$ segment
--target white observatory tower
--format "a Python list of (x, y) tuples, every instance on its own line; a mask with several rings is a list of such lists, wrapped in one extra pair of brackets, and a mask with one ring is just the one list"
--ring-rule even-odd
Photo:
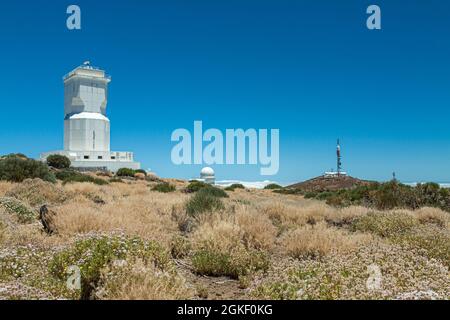
[(90, 66), (89, 62), (85, 62), (82, 66), (77, 68), (64, 77), (65, 96), (64, 99), (64, 110), (65, 114), (64, 123), (64, 150), (71, 151), (110, 151), (110, 124), (109, 120), (106, 116), (106, 112), (108, 83), (111, 81), (110, 77), (106, 76), (104, 71), (96, 69)]
[(41, 159), (45, 160), (50, 154), (60, 154), (69, 157), (73, 167), (89, 170), (100, 170), (104, 169), (116, 171), (120, 168), (129, 168), (136, 169), (140, 168), (140, 164), (133, 161), (133, 152), (110, 152), (110, 122), (106, 114), (108, 91), (108, 85), (111, 79), (104, 71), (93, 67), (87, 61), (63, 77), (64, 83), (64, 151), (49, 152), (41, 155)]

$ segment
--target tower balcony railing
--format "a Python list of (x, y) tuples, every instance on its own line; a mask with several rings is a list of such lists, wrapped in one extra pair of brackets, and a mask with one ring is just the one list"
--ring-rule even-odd
[(76, 71), (80, 69), (83, 70), (88, 70), (99, 71), (103, 73), (103, 78), (109, 80), (111, 80), (111, 76), (107, 74), (106, 73), (105, 71), (97, 67), (94, 67), (89, 64), (88, 65), (84, 64), (64, 75), (63, 78), (64, 80), (76, 74)]

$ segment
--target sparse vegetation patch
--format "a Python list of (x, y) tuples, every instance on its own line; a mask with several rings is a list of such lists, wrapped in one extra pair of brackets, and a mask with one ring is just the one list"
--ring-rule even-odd
[(167, 182), (162, 182), (157, 184), (152, 187), (152, 191), (156, 191), (164, 193), (174, 192), (176, 189), (177, 188), (173, 185)]

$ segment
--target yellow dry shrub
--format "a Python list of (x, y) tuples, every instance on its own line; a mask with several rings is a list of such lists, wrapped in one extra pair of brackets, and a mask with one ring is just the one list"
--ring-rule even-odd
[(247, 246), (243, 238), (245, 234), (238, 225), (237, 225), (230, 219), (226, 220), (218, 220), (211, 223), (204, 223), (197, 228), (191, 237), (193, 250), (191, 259), (194, 270), (198, 273), (213, 276), (228, 276), (237, 279), (250, 274), (258, 270), (267, 270), (270, 262), (266, 252)]
[(66, 191), (75, 195), (80, 194), (84, 196), (87, 196), (95, 194), (102, 195), (108, 195), (112, 197), (120, 195), (118, 191), (117, 193), (114, 183), (111, 188), (109, 185), (99, 185), (91, 183), (86, 183), (77, 182), (73, 183), (69, 183), (64, 186), (64, 188)]
[(438, 208), (428, 207), (424, 207), (414, 211), (414, 214), (421, 224), (424, 224), (429, 223), (438, 225), (440, 227), (445, 228), (449, 228), (450, 224), (450, 213), (444, 211)]
[(120, 230), (127, 234), (140, 236), (144, 239), (157, 241), (165, 245), (169, 244), (173, 235), (178, 229), (176, 224), (171, 217), (172, 211), (172, 207), (182, 201), (178, 198), (162, 195), (153, 196), (149, 193), (146, 197), (137, 194), (118, 199), (113, 203), (107, 203), (101, 206), (97, 206), (90, 202), (81, 203), (79, 202), (72, 202), (61, 206), (57, 208), (56, 222), (59, 233), (69, 235), (73, 235), (79, 233), (87, 233), (93, 231), (109, 231)]
[(10, 182), (2, 181), (0, 181), (0, 197), (6, 196), (5, 195), (9, 190), (13, 188), (14, 184)]
[(360, 206), (352, 206), (336, 209), (327, 214), (326, 221), (331, 224), (338, 226), (342, 226), (351, 224), (355, 219), (361, 216), (365, 215), (370, 211), (368, 208)]
[(192, 243), (194, 249), (201, 249), (206, 248), (220, 252), (229, 252), (232, 248), (241, 244), (241, 230), (237, 225), (229, 221), (223, 220), (218, 220), (216, 221), (202, 223), (194, 232), (191, 237)]
[(333, 252), (343, 253), (352, 251), (362, 244), (370, 241), (371, 237), (367, 235), (357, 234), (353, 234), (331, 227), (327, 227), (326, 223), (320, 223), (315, 225), (306, 225), (295, 230), (289, 231), (282, 239), (281, 243), (287, 255), (296, 258), (311, 257), (315, 258), (325, 256)]
[(188, 287), (184, 278), (172, 270), (161, 270), (152, 265), (148, 265), (139, 260), (128, 266), (128, 261), (122, 261), (127, 265), (123, 266), (114, 266), (102, 271), (101, 281), (104, 285), (96, 291), (97, 298), (107, 300), (183, 300), (192, 298), (196, 292), (193, 289)]
[(331, 216), (335, 210), (324, 203), (318, 201), (304, 200), (301, 205), (285, 204), (278, 202), (265, 206), (261, 208), (262, 213), (268, 216), (273, 223), (278, 226), (283, 226), (288, 228), (300, 226), (307, 224), (314, 224), (324, 220), (327, 216)]
[(69, 199), (72, 196), (64, 190), (60, 185), (44, 181), (40, 179), (36, 178), (37, 179), (27, 179), (20, 183), (16, 184), (4, 195), (15, 198), (24, 202), (32, 207), (40, 206), (46, 204), (54, 205), (63, 203)]
[(239, 206), (236, 211), (235, 215), (236, 219), (236, 223), (240, 228), (244, 242), (250, 247), (257, 249), (270, 250), (273, 248), (277, 233), (277, 229), (266, 215), (262, 215), (255, 210), (250, 208), (247, 206)]

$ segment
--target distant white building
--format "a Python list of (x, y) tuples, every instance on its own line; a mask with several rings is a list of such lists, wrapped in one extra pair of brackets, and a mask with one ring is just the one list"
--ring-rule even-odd
[(200, 178), (195, 179), (195, 180), (203, 182), (210, 184), (215, 184), (215, 173), (213, 169), (209, 167), (205, 167), (201, 170), (200, 174)]
[(341, 172), (329, 171), (324, 173), (324, 177), (328, 178), (332, 178), (337, 177), (347, 176), (347, 172)]
[(56, 154), (67, 156), (71, 161), (73, 167), (81, 169), (92, 169), (116, 171), (121, 168), (140, 169), (140, 163), (134, 161), (133, 152), (122, 152), (110, 151), (110, 121), (106, 115), (106, 111), (108, 92), (108, 85), (111, 79), (104, 71), (91, 66), (89, 62), (85, 63), (64, 76), (64, 110), (65, 114), (64, 123), (64, 150), (44, 153), (40, 156), (44, 162), (49, 155)]

